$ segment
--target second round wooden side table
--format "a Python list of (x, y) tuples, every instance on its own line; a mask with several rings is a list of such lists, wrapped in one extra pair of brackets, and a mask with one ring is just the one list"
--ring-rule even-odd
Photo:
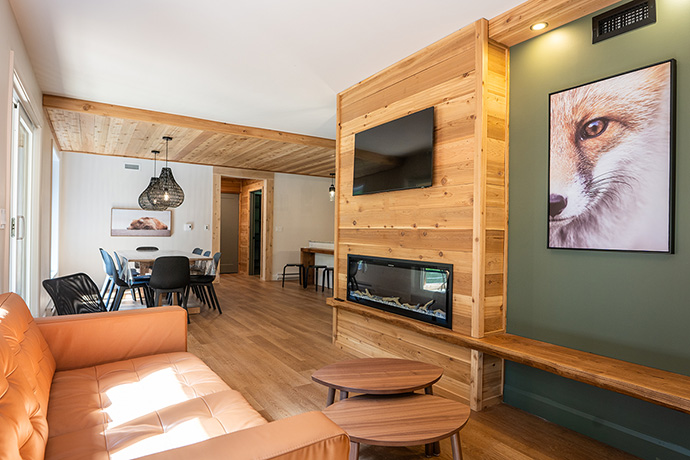
[(453, 460), (462, 460), (462, 453), (459, 432), (466, 424), (470, 415), (470, 407), (464, 404), (432, 395), (421, 394), (382, 395), (362, 395), (340, 401), (326, 408), (323, 413), (346, 431), (351, 440), (350, 460), (358, 460), (360, 443), (383, 446), (407, 446), (436, 443), (440, 440), (450, 437), (451, 441)]

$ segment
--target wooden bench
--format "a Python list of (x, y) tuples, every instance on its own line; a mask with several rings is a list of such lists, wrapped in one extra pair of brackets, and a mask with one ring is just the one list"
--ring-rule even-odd
[(497, 334), (483, 338), (474, 338), (423, 323), (410, 320), (333, 298), (328, 300), (329, 305), (358, 313), (362, 315), (386, 320), (408, 329), (458, 345), (549, 372), (574, 380), (630, 396), (656, 404), (690, 414), (690, 376), (683, 375), (552, 344), (506, 333)]

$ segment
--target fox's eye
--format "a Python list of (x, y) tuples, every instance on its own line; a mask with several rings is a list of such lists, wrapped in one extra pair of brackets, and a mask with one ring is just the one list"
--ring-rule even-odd
[(602, 118), (598, 118), (585, 123), (581, 130), (581, 139), (587, 139), (594, 138), (600, 135), (607, 129), (608, 125), (608, 120)]

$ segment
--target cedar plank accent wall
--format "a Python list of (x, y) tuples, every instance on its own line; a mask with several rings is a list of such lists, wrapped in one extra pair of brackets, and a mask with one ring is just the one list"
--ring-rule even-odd
[[(453, 333), (478, 337), (505, 330), (504, 285), (505, 275), (504, 253), (507, 216), (506, 211), (507, 81), (508, 49), (488, 40), (488, 21), (480, 20), (418, 52), (339, 94), (338, 101), (339, 125), (336, 156), (338, 199), (336, 214), (336, 277), (334, 298), (346, 299), (347, 254), (353, 254), (428, 261), (453, 264)], [(502, 391), (502, 360), (393, 326), (385, 322), (336, 308), (334, 315), (334, 342), (340, 347), (365, 356), (395, 356), (419, 359), (441, 365), (446, 371), (438, 387), (478, 409), (499, 401)], [(435, 106), (435, 125), (434, 174), (431, 187), (352, 197), (354, 134), (431, 106)]]
[(220, 192), (225, 193), (240, 194), (242, 186), (242, 180), (234, 178), (226, 177), (221, 177), (221, 187)]

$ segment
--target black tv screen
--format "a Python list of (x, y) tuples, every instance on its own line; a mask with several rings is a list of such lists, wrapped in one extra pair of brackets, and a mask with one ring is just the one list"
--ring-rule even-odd
[(353, 186), (353, 195), (361, 195), (396, 190), (427, 187), (432, 185), (433, 150), (434, 138), (434, 106), (355, 134), (355, 152)]

